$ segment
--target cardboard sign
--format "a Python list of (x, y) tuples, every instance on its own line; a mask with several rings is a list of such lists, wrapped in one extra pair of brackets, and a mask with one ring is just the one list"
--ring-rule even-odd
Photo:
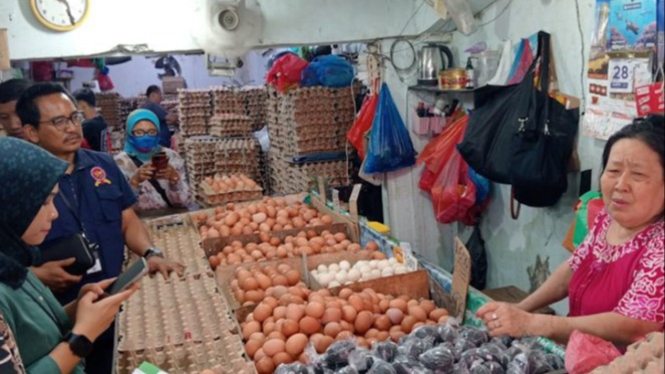
[(318, 177), (318, 186), (319, 192), (321, 199), (324, 203), (324, 204), (327, 203), (327, 196), (324, 179), (323, 177)]
[(463, 323), (466, 307), (466, 302), (470, 280), (470, 275), (471, 267), (470, 256), (466, 247), (459, 238), (455, 238), (455, 259), (452, 286), (452, 296), (455, 302), (455, 309), (453, 315)]
[(358, 209), (357, 204), (361, 190), (362, 186), (361, 184), (355, 184), (349, 199), (349, 212), (352, 218), (352, 219), (357, 220), (358, 218)]
[(332, 189), (332, 198), (333, 210), (338, 213), (341, 211), (339, 196), (339, 191), (336, 189)]
[(7, 29), (0, 29), (0, 70), (7, 70), (11, 69), (10, 60), (8, 40), (7, 33)]
[(664, 89), (663, 82), (657, 82), (649, 85), (637, 87), (635, 90), (635, 94), (637, 110), (637, 114), (640, 116), (645, 116), (649, 114), (662, 114), (665, 110)]

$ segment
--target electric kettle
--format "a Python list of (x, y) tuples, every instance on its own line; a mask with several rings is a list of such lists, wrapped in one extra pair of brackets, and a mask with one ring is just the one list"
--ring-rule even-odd
[(445, 45), (434, 43), (427, 43), (420, 51), (419, 60), (418, 85), (434, 86), (438, 86), (439, 72), (453, 67), (453, 58), (451, 50)]

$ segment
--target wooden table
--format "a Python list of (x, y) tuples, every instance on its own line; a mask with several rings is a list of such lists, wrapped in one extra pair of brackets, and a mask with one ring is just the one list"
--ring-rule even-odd
[[(511, 303), (518, 303), (525, 299), (528, 295), (526, 292), (520, 289), (515, 286), (509, 286), (500, 288), (492, 289), (488, 289), (480, 291), (489, 297), (496, 301)], [(555, 311), (551, 307), (546, 307), (535, 311), (535, 313), (551, 315), (556, 315)]]

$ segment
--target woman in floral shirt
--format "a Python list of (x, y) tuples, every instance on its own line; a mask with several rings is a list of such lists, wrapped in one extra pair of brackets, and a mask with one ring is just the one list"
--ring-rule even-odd
[[(519, 304), (489, 303), (477, 312), (483, 318), (492, 336), (507, 335), (517, 337), (526, 335), (547, 337), (565, 343), (575, 330), (610, 341), (621, 349), (651, 332), (663, 330), (665, 317), (664, 296), (665, 277), (664, 262), (665, 225), (664, 221), (665, 199), (665, 129), (662, 115), (655, 115), (644, 119), (639, 119), (615, 133), (607, 142), (602, 158), (602, 172), (600, 183), (604, 206), (585, 240), (578, 248), (570, 260), (560, 266), (539, 289)], [(569, 296), (570, 313), (568, 317), (536, 315), (530, 312)]]
[[(115, 156), (115, 161), (138, 196), (137, 210), (142, 211), (169, 208), (191, 208), (195, 205), (186, 180), (185, 164), (182, 158), (175, 151), (159, 146), (160, 123), (157, 117), (151, 111), (143, 109), (137, 109), (128, 116), (126, 133), (127, 137), (124, 151)], [(152, 156), (161, 152), (165, 153), (169, 162), (157, 172), (152, 162)]]

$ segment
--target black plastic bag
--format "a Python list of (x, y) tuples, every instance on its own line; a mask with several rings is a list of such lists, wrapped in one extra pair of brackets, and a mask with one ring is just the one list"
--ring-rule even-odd
[(274, 374), (308, 374), (309, 372), (307, 366), (302, 364), (303, 363), (292, 363), (294, 364), (281, 365), (275, 370)]
[(447, 348), (443, 346), (438, 346), (427, 351), (423, 353), (419, 356), (419, 360), (424, 367), (434, 370), (438, 372), (448, 372), (452, 373), (452, 371), (455, 361), (455, 357), (453, 352)]
[(374, 364), (372, 366), (368, 372), (368, 374), (397, 374), (397, 373), (392, 364), (382, 360), (375, 360)]
[(349, 365), (355, 369), (360, 373), (364, 373), (369, 370), (372, 366), (375, 358), (372, 353), (368, 350), (362, 347), (358, 348), (350, 354), (348, 359)]
[(374, 355), (384, 361), (391, 363), (398, 354), (398, 346), (394, 343), (390, 341), (380, 342), (375, 344), (372, 351)]
[(326, 350), (325, 357), (325, 362), (327, 366), (331, 369), (336, 370), (343, 368), (349, 364), (349, 357), (352, 352), (356, 349), (356, 345), (353, 341), (349, 340), (343, 340), (334, 343)]
[(472, 234), (466, 244), (467, 249), (468, 249), (471, 261), (471, 275), (470, 284), (477, 289), (482, 290), (486, 288), (486, 277), (488, 264), (485, 246), (485, 243), (482, 237), (479, 224), (474, 227)]

